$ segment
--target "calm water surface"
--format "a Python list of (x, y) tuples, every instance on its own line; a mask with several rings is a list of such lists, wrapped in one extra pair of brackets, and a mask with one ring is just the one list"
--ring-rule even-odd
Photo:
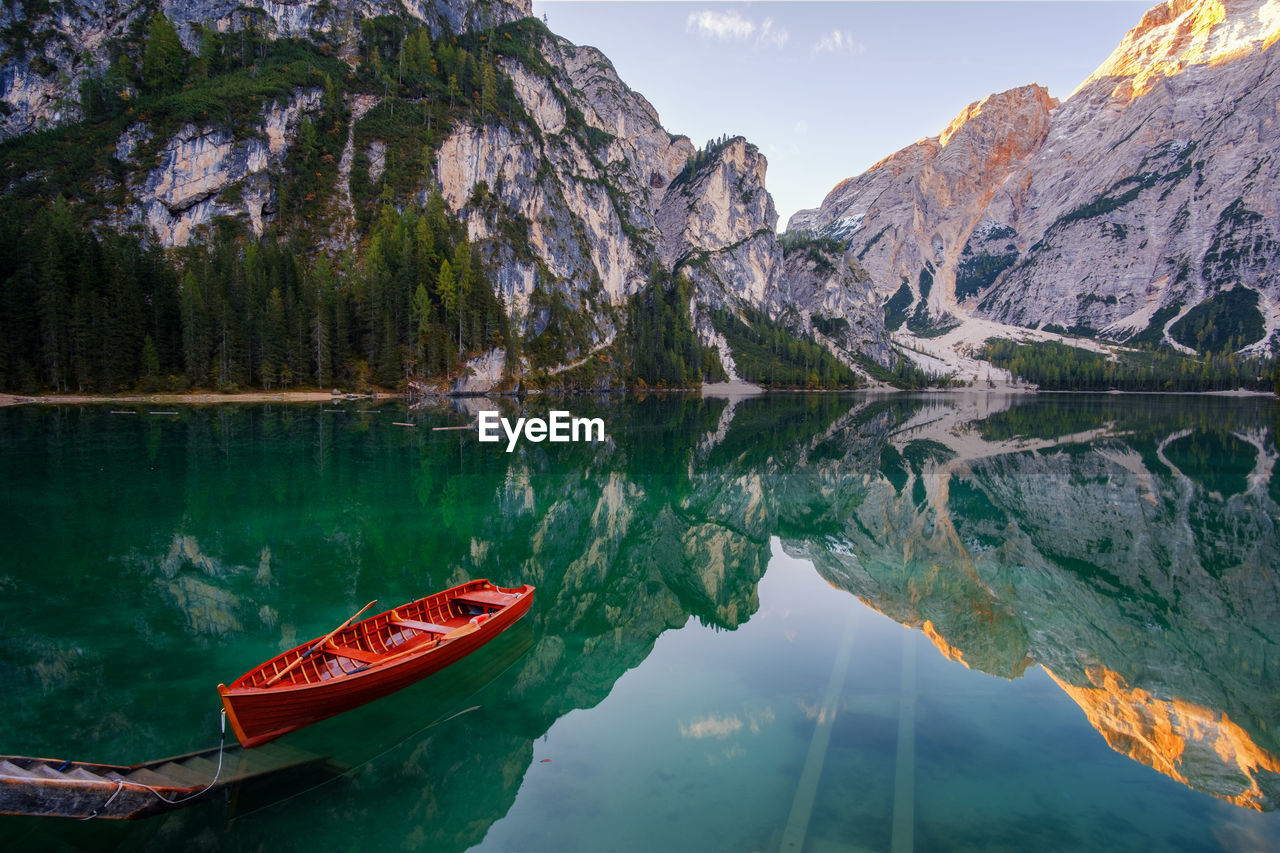
[(471, 577), (539, 587), (531, 617), (463, 663), (394, 696), (286, 737), (287, 744), (332, 758), (340, 777), (309, 776), (132, 824), (0, 818), (0, 837), (29, 849), (430, 850), (1262, 850), (1280, 847), (1280, 473), (1276, 469), (1280, 409), (1273, 400), (1137, 396), (956, 396), (889, 397), (780, 395), (731, 402), (684, 397), (569, 402), (575, 414), (605, 418), (609, 439), (601, 445), (480, 445), (470, 431), (431, 431), (474, 416), (448, 407), (409, 412), (397, 404), (184, 408), (174, 415), (87, 407), (0, 409), (0, 752), (130, 764), (217, 744), (219, 703), (214, 687), (282, 649), (327, 632), (373, 597), (388, 607)]

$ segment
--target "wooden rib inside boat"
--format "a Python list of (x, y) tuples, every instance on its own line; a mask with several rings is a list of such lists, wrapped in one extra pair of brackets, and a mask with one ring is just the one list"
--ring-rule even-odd
[(327, 635), (295, 647), (254, 668), (230, 684), (217, 687), (236, 736), (245, 747), (255, 747), (287, 733), (397, 691), (457, 661), (484, 645), (528, 612), (535, 588), (527, 584), (514, 588), (497, 587), (486, 580), (475, 580), (342, 626)]

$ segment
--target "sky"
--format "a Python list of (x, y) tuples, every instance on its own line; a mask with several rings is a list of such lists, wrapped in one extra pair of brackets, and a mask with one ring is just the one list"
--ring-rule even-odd
[(688, 136), (697, 146), (722, 135), (743, 135), (767, 156), (767, 184), (779, 213), (779, 231), (797, 209), (817, 207), (834, 185), (921, 138), (938, 135), (965, 106), (990, 94), (1035, 82), (1047, 87), (1051, 95), (1064, 100), (1112, 51), (1156, 0), (955, 2), (669, 2), (655, 0), (533, 0), (534, 15), (546, 17), (551, 30), (575, 43), (597, 47), (613, 62), (622, 80), (653, 103), (667, 131)]

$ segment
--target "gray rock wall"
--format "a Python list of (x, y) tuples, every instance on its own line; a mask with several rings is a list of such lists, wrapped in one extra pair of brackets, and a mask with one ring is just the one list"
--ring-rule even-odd
[[(1115, 52), (1071, 97), (1059, 105), (1039, 86), (1012, 90), (970, 105), (938, 138), (923, 140), (837, 186), (817, 209), (798, 212), (787, 226), (845, 238), (886, 301), (905, 282), (938, 324), (968, 315), (1026, 327), (1083, 327), (1122, 340), (1142, 331), (1158, 340), (1190, 309), (1217, 294), (1242, 286), (1257, 294), (1257, 309), (1249, 318), (1262, 337), (1236, 343), (1249, 351), (1275, 350), (1280, 319), (1280, 236), (1275, 225), (1280, 206), (1280, 170), (1273, 153), (1280, 144), (1277, 21), (1262, 0), (1180, 1), (1157, 5), (1125, 38)], [(933, 264), (933, 293), (921, 294), (917, 275), (926, 261)]]

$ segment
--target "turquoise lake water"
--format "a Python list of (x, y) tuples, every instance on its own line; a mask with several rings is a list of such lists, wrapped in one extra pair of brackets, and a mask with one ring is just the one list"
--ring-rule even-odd
[(487, 403), (514, 417), (560, 408), (606, 421), (607, 441), (593, 444), (479, 444), (473, 431), (432, 431), (473, 421), (476, 405), (407, 410), (401, 403), (187, 407), (162, 415), (155, 406), (0, 408), (0, 753), (132, 764), (217, 744), (220, 705), (214, 688), (282, 649), (326, 633), (374, 597), (386, 608), (473, 577), (538, 586), (531, 616), (469, 659), (396, 695), (285, 737), (287, 745), (330, 757), (340, 776), (304, 776), (133, 823), (0, 817), (9, 849), (572, 851), (1280, 850), (1280, 474), (1276, 467), (1280, 407), (1274, 399), (1103, 395), (957, 395), (768, 395), (734, 402), (688, 396)]

